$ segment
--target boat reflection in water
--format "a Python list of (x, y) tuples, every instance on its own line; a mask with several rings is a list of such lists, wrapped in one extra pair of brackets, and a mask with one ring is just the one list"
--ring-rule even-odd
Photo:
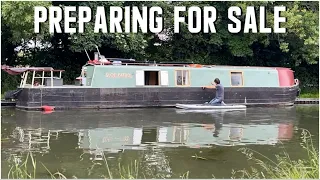
[[(92, 129), (83, 129), (79, 134), (79, 144), (82, 149), (103, 149), (104, 151), (113, 152), (120, 150), (131, 149), (144, 149), (146, 146), (151, 145), (159, 147), (171, 147), (186, 146), (191, 148), (210, 147), (214, 145), (223, 146), (230, 146), (254, 144), (267, 145), (274, 145), (280, 141), (289, 140), (293, 137), (293, 128), (294, 126), (292, 121), (282, 122), (273, 122), (269, 119), (252, 120), (248, 122), (240, 124), (236, 123), (237, 119), (230, 122), (230, 118), (224, 123), (224, 116), (229, 112), (217, 112), (207, 114), (213, 122), (212, 124), (187, 123), (171, 124), (167, 126), (132, 128), (134, 127), (116, 127)], [(246, 116), (245, 112), (237, 112), (237, 117), (242, 118)]]
[[(264, 145), (274, 145), (280, 141), (289, 140), (293, 137), (294, 126), (295, 120), (294, 109), (284, 109), (280, 112), (272, 109), (238, 111), (206, 113), (191, 113), (185, 114), (172, 110), (133, 110), (128, 113), (123, 113), (124, 110), (106, 113), (106, 111), (96, 112), (79, 112), (77, 117), (72, 116), (69, 112), (57, 112), (46, 115), (34, 112), (27, 112), (17, 111), (15, 121), (18, 126), (14, 132), (14, 137), (20, 140), (20, 149), (33, 149), (37, 148), (45, 154), (50, 148), (50, 139), (54, 138), (59, 140), (59, 133), (72, 133), (78, 136), (78, 146), (86, 153), (94, 154), (94, 160), (102, 160), (103, 152), (116, 153), (127, 149), (136, 150), (140, 150), (150, 147), (173, 147), (184, 146), (192, 148), (219, 146), (231, 146), (257, 144)], [(159, 112), (164, 111), (165, 117), (160, 115)], [(287, 114), (291, 114), (290, 118)]]
[[(211, 147), (212, 145), (227, 146), (254, 144), (272, 145), (277, 143), (281, 140), (288, 140), (292, 138), (293, 132), (293, 124), (287, 124), (257, 125), (249, 125), (233, 124), (225, 125), (219, 129), (213, 124), (202, 124), (204, 125), (190, 127), (187, 125), (167, 127), (162, 127), (156, 128), (156, 136), (153, 141), (143, 142), (143, 136), (152, 136), (143, 133), (144, 129), (142, 128), (108, 128), (100, 129), (82, 130), (79, 134), (79, 144), (82, 149), (103, 149), (110, 152), (116, 152), (122, 149), (143, 149), (148, 144), (155, 144), (158, 146), (174, 147), (183, 146), (187, 146), (192, 148), (205, 147)], [(289, 128), (283, 128), (283, 126), (287, 126)]]

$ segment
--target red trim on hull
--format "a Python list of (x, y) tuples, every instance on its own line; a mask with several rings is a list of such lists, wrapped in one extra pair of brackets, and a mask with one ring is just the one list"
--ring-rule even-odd
[(276, 68), (277, 72), (278, 70), (279, 86), (282, 87), (290, 87), (295, 85), (294, 74), (294, 73), (291, 69), (287, 68)]

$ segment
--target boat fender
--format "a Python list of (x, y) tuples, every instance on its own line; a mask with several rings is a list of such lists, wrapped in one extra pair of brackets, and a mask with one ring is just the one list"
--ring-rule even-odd
[(54, 106), (50, 106), (44, 105), (45, 106), (41, 106), (41, 109), (46, 112), (51, 111), (53, 111), (55, 107)]
[(13, 90), (5, 92), (4, 97), (5, 100), (8, 100), (17, 99), (19, 95), (22, 90), (23, 89), (15, 89), (17, 90)]

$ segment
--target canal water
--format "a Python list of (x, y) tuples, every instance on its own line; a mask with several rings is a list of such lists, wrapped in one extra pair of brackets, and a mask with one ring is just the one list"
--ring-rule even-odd
[(46, 178), (50, 175), (43, 165), (52, 173), (59, 171), (68, 178), (109, 178), (110, 172), (113, 178), (127, 177), (129, 175), (140, 178), (179, 178), (183, 177), (194, 178), (230, 178), (233, 170), (239, 170), (256, 165), (246, 159), (245, 155), (238, 150), (244, 147), (254, 150), (272, 159), (284, 151), (288, 152), (292, 159), (301, 159), (306, 158), (306, 153), (300, 146), (302, 129), (307, 129), (313, 136), (314, 146), (319, 147), (319, 105), (300, 105), (299, 106), (278, 108), (250, 108), (240, 111), (193, 112), (174, 109), (84, 110), (78, 110), (55, 112), (48, 114), (40, 112), (29, 112), (12, 109), (2, 109), (2, 135), (1, 148), (2, 178), (7, 178), (10, 166), (14, 162), (21, 164), (25, 159), (29, 151), (37, 161), (36, 178)]

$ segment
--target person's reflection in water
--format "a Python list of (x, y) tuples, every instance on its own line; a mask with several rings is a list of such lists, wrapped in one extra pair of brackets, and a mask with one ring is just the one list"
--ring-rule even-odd
[(215, 114), (212, 114), (213, 118), (214, 116), (214, 121), (215, 127), (216, 127), (214, 132), (213, 133), (213, 137), (220, 137), (218, 136), (221, 129), (223, 125), (224, 114), (223, 110), (222, 112), (219, 112)]
[[(219, 137), (219, 134), (221, 129), (223, 125), (224, 112), (222, 111), (218, 111), (216, 112), (210, 113), (210, 116), (213, 117), (214, 123), (213, 122), (213, 126), (214, 127), (210, 128), (213, 132), (213, 137)], [(204, 127), (207, 129), (206, 127), (209, 127), (207, 126)]]

